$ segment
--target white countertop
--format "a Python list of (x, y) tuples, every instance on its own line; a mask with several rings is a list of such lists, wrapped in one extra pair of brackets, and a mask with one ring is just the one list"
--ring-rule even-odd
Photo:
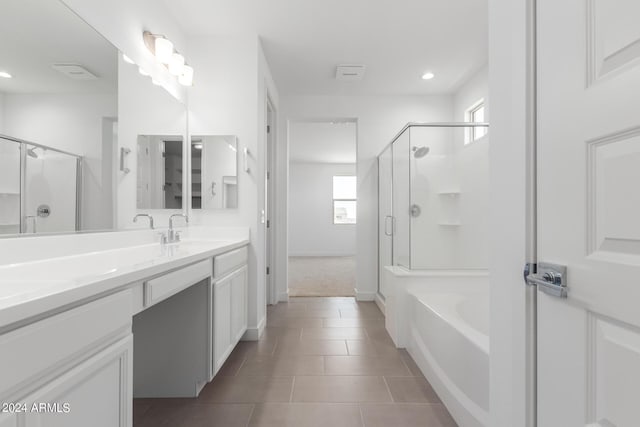
[[(8, 326), (59, 308), (110, 292), (127, 285), (228, 251), (249, 244), (248, 235), (225, 236), (221, 239), (215, 239), (215, 233), (203, 233), (207, 237), (203, 239), (189, 239), (162, 247), (159, 243), (153, 243), (77, 253), (9, 264), (0, 265), (0, 328), (4, 329)], [(123, 238), (125, 243), (126, 235), (122, 234)]]

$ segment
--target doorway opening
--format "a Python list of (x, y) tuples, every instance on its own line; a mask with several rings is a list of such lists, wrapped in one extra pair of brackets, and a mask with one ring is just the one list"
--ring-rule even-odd
[(329, 296), (336, 297), (350, 297), (355, 295), (356, 260), (357, 182), (356, 162), (357, 124), (354, 119), (330, 119), (332, 120), (291, 122), (289, 128), (289, 228), (288, 281), (289, 297)]

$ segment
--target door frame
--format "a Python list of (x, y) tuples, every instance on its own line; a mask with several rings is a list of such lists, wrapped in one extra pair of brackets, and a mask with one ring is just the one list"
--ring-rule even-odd
[(277, 127), (277, 111), (269, 94), (267, 92), (266, 103), (266, 110), (265, 125), (263, 130), (265, 133), (265, 160), (264, 168), (265, 174), (264, 178), (265, 186), (265, 201), (264, 205), (265, 213), (265, 272), (264, 270), (265, 277), (266, 305), (278, 304), (278, 293), (274, 267), (278, 265), (276, 245), (277, 225), (275, 220), (276, 202), (276, 193), (275, 180), (277, 163), (276, 159)]
[(490, 231), (492, 238), (490, 244), (490, 286), (491, 290), (490, 337), (491, 354), (490, 361), (490, 425), (494, 427), (536, 426), (536, 288), (525, 284), (523, 272), (526, 263), (536, 264), (536, 80), (536, 0), (489, 0), (489, 79), (491, 138), (490, 162), (491, 166), (490, 189)]

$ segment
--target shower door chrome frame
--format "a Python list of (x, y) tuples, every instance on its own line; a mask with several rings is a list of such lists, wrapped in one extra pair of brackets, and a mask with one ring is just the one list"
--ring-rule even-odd
[(20, 185), (19, 234), (26, 234), (27, 230), (26, 199), (26, 176), (27, 170), (26, 166), (27, 158), (27, 145), (42, 149), (59, 153), (74, 157), (76, 160), (76, 182), (75, 215), (74, 221), (75, 225), (74, 230), (79, 232), (81, 224), (81, 199), (83, 174), (82, 163), (83, 157), (76, 154), (48, 146), (9, 136), (0, 134), (0, 139), (14, 142), (19, 144), (20, 154)]

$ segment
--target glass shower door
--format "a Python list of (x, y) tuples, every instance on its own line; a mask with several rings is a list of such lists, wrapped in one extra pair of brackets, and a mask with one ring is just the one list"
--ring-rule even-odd
[(20, 145), (11, 140), (0, 139), (0, 234), (15, 234), (20, 232)]
[(411, 201), (410, 164), (410, 133), (408, 129), (403, 134), (395, 140), (392, 146), (393, 166), (393, 189), (392, 193), (393, 207), (393, 213), (395, 221), (393, 236), (393, 264), (407, 268), (411, 268), (410, 259), (410, 247), (411, 243), (410, 228), (410, 205)]
[(393, 166), (392, 147), (388, 146), (378, 158), (379, 202), (378, 210), (379, 236), (379, 258), (378, 293), (385, 299), (387, 294), (384, 279), (384, 267), (393, 265), (393, 244), (392, 240), (394, 223), (393, 219), (392, 202)]
[(22, 233), (68, 232), (77, 230), (77, 193), (78, 161), (77, 157), (63, 153), (24, 143), (25, 159), (24, 184), (22, 226)]

